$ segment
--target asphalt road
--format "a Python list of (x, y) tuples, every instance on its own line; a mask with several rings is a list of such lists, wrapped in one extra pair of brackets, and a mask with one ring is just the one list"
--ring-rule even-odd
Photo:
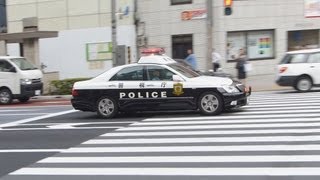
[[(44, 114), (38, 115), (24, 119), (13, 119), (9, 122), (0, 124), (0, 180), (76, 179), (147, 180), (173, 179), (178, 180), (263, 180), (320, 180), (320, 91), (314, 91), (306, 94), (287, 92), (264, 92), (252, 94), (250, 105), (238, 111), (228, 112), (218, 116), (202, 116), (193, 112), (123, 115), (111, 120), (101, 119), (97, 117), (95, 113), (73, 112), (69, 105), (51, 106), (25, 107), (29, 109), (40, 108)], [(69, 113), (57, 116), (61, 112)], [(0, 106), (0, 111), (6, 109)]]

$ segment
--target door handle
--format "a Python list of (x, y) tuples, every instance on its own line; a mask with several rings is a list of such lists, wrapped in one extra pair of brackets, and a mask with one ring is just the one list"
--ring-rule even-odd
[(113, 85), (108, 85), (108, 87), (116, 87), (116, 85), (112, 84)]
[(316, 66), (310, 66), (310, 68), (314, 68)]
[(150, 87), (154, 87), (156, 85), (152, 84), (148, 84), (145, 86)]

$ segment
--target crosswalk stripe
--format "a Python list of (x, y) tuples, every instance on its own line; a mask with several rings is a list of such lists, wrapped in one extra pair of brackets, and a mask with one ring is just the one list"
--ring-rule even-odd
[(147, 126), (166, 125), (187, 125), (194, 124), (192, 125), (198, 124), (196, 125), (207, 124), (237, 124), (242, 123), (240, 124), (251, 123), (257, 123), (261, 124), (266, 123), (270, 123), (275, 122), (273, 123), (294, 122), (308, 122), (313, 121), (311, 122), (319, 121), (320, 123), (320, 118), (294, 118), (284, 119), (278, 118), (274, 118), (272, 119), (254, 119), (248, 120), (244, 119), (236, 120), (188, 120), (182, 122), (180, 121), (174, 121), (176, 120), (170, 121), (162, 120), (150, 122), (142, 122), (131, 124), (130, 128), (131, 127)]
[[(320, 136), (320, 92), (306, 93), (307, 94), (274, 92), (254, 93), (250, 98), (250, 105), (243, 107), (239, 110), (217, 116), (201, 116), (193, 117), (183, 114), (178, 117), (171, 117), (147, 118), (139, 122), (134, 122), (128, 126), (86, 141), (77, 146), (61, 150), (59, 155), (46, 158), (37, 162), (33, 167), (26, 167), (13, 172), (9, 175), (58, 175), (62, 176), (79, 175), (124, 176), (136, 175), (140, 176), (304, 176), (320, 176)], [(225, 163), (236, 164), (232, 167), (227, 167)], [(254, 166), (258, 163), (264, 163), (263, 166)], [(282, 162), (280, 167), (273, 166)], [(213, 168), (209, 163), (214, 163)], [(153, 163), (149, 168), (148, 164)], [(242, 163), (247, 163), (244, 167)], [(310, 167), (310, 163), (315, 163)]]
[(38, 163), (152, 163), (170, 163), (195, 162), (199, 163), (214, 162), (311, 162), (316, 161), (320, 162), (320, 155), (266, 155), (262, 156), (155, 156), (133, 157), (111, 157), (113, 156), (107, 157), (50, 157), (39, 161)]
[(110, 175), (123, 175), (121, 176), (130, 175), (137, 175), (144, 176), (149, 175), (170, 176), (215, 176), (219, 175), (224, 176), (233, 176), (237, 175), (246, 176), (309, 176), (320, 175), (320, 168), (298, 167), (288, 167), (282, 168), (274, 167), (256, 168), (258, 167), (248, 168), (201, 168), (193, 167), (191, 168), (23, 168), (12, 173), (12, 175)]
[(320, 136), (303, 136), (299, 137), (295, 136), (271, 136), (267, 137), (245, 137), (247, 138), (239, 137), (223, 137), (209, 138), (205, 137), (197, 138), (162, 138), (144, 139), (140, 138), (132, 139), (100, 139), (90, 140), (83, 143), (84, 144), (138, 144), (150, 144), (167, 143), (165, 144), (174, 143), (174, 144), (181, 143), (207, 143), (228, 142), (290, 142), (296, 142), (315, 141), (319, 141), (320, 143)]
[[(243, 108), (261, 108), (270, 107), (274, 108), (279, 107), (283, 107), (285, 106), (281, 104), (266, 104), (254, 105), (248, 104), (250, 105), (247, 105)], [(303, 108), (311, 106), (311, 107), (316, 106), (320, 106), (320, 102), (318, 103), (302, 103), (296, 104), (298, 103), (292, 104), (288, 104), (284, 107), (304, 107)]]
[(194, 131), (173, 131), (149, 132), (137, 132), (107, 133), (100, 136), (103, 137), (109, 137), (128, 136), (126, 137), (135, 136), (149, 137), (156, 136), (165, 136), (186, 135), (209, 135), (207, 136), (214, 135), (240, 135), (261, 134), (265, 134), (269, 135), (278, 134), (297, 134), (316, 133), (320, 133), (320, 129), (319, 128), (309, 129), (302, 129), (296, 128), (298, 129), (286, 129), (258, 130), (254, 129), (252, 130), (234, 130), (214, 131), (200, 131), (202, 130)]
[(146, 146), (136, 147), (79, 147), (71, 148), (67, 150), (63, 151), (63, 153), (90, 153), (113, 152), (205, 152), (209, 151), (212, 152), (223, 151), (227, 152), (230, 151), (234, 152), (241, 151), (305, 151), (320, 150), (320, 145), (291, 145), (256, 145), (252, 146), (248, 145), (230, 146), (170, 146), (166, 147), (160, 146), (144, 147)]
[(164, 120), (171, 121), (176, 121), (195, 120), (221, 120), (244, 119), (258, 119), (263, 117), (264, 119), (271, 118), (317, 118), (319, 117), (319, 113), (310, 113), (306, 114), (284, 114), (260, 115), (250, 115), (232, 116), (225, 115), (217, 116), (210, 116), (192, 117), (184, 117), (168, 118), (170, 117), (164, 118), (149, 118), (144, 120), (144, 122), (157, 121), (161, 120), (166, 121)]
[(210, 129), (214, 130), (232, 128), (281, 128), (303, 127), (318, 127), (320, 126), (320, 122), (318, 123), (291, 123), (290, 124), (286, 123), (279, 123), (259, 124), (250, 124), (224, 125), (194, 125), (174, 126), (153, 126), (143, 127), (131, 126), (127, 128), (119, 129), (116, 131), (141, 131), (145, 130), (149, 131), (154, 130), (178, 130), (197, 129)]

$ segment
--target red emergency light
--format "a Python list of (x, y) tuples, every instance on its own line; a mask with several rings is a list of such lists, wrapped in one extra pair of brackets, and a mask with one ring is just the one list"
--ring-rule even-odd
[(146, 48), (141, 50), (141, 54), (146, 55), (163, 55), (165, 52), (166, 51), (162, 48)]

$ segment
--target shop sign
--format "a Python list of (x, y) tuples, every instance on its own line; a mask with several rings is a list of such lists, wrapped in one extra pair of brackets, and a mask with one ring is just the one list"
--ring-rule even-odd
[(304, 0), (305, 4), (305, 17), (309, 18), (316, 17), (320, 17), (320, 0)]
[(188, 20), (201, 19), (205, 19), (207, 17), (207, 13), (206, 9), (201, 9), (197, 10), (187, 10), (182, 12), (181, 15), (181, 19), (184, 20)]

